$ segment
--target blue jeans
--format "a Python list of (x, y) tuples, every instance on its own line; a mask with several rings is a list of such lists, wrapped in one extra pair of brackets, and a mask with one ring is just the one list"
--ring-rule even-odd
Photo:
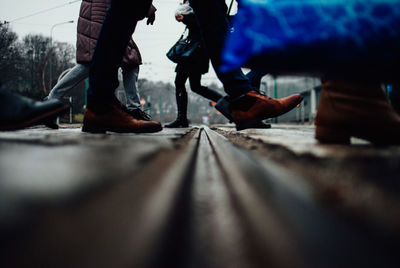
[[(103, 103), (108, 103), (118, 85), (117, 74), (127, 44), (136, 27), (137, 21), (144, 18), (151, 4), (151, 0), (113, 0), (110, 8), (103, 24), (91, 64), (88, 97), (88, 106), (94, 105), (98, 102)], [(238, 97), (251, 90), (251, 86), (246, 76), (238, 69), (232, 71), (228, 73), (222, 73), (218, 70), (221, 63), (220, 56), (227, 31), (229, 26), (227, 18), (225, 14), (226, 4), (222, 5), (222, 1), (206, 0), (191, 0), (192, 4), (199, 22), (213, 66), (216, 71), (218, 77), (223, 84), (227, 94), (234, 98)]]

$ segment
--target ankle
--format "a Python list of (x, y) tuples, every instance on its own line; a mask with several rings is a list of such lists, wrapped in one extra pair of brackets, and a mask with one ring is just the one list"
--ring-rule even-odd
[(232, 109), (244, 111), (248, 111), (255, 103), (257, 100), (257, 99), (251, 96), (245, 95), (240, 96), (242, 97), (237, 98), (234, 100), (230, 101)]

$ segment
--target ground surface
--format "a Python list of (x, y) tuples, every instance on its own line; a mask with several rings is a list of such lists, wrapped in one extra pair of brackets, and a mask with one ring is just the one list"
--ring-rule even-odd
[(206, 127), (198, 126), (185, 129), (166, 129), (156, 134), (116, 134), (98, 135), (82, 133), (78, 127), (64, 126), (58, 131), (40, 127), (20, 131), (0, 133), (0, 207), (1, 263), (6, 267), (279, 267), (381, 267), (398, 267), (397, 252), (400, 234), (400, 147), (376, 147), (360, 140), (353, 140), (351, 146), (337, 145), (320, 145), (313, 138), (314, 127), (307, 125), (278, 125), (265, 130), (246, 130), (238, 132), (230, 125)]

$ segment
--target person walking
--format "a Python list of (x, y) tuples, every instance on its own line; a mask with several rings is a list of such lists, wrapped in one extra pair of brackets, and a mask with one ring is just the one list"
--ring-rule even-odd
[(194, 13), (187, 0), (185, 0), (176, 11), (175, 16), (176, 20), (183, 23), (187, 26), (188, 34), (187, 38), (192, 42), (200, 42), (200, 44), (188, 61), (178, 63), (175, 70), (176, 74), (175, 80), (176, 96), (177, 108), (178, 112), (176, 120), (164, 126), (167, 128), (175, 128), (188, 127), (189, 125), (187, 117), (187, 113), (188, 97), (185, 85), (186, 82), (189, 78), (190, 87), (192, 91), (214, 102), (216, 102), (223, 97), (220, 93), (207, 87), (201, 85), (201, 76), (209, 71), (209, 58), (201, 37), (200, 29), (197, 23)]
[[(77, 44), (76, 59), (78, 64), (69, 71), (55, 86), (45, 99), (60, 99), (73, 89), (77, 85), (89, 76), (89, 67), (100, 30), (108, 9), (112, 0), (83, 0), (81, 4), (77, 30)], [(139, 93), (138, 92), (138, 82), (139, 67), (142, 63), (141, 55), (137, 46), (131, 38), (126, 48), (124, 57), (120, 66), (122, 70), (123, 83), (126, 94), (127, 100), (126, 108), (130, 115), (137, 119), (149, 121), (151, 117), (141, 109)], [(156, 9), (152, 4), (147, 14), (148, 19), (147, 24), (154, 23)]]
[[(114, 90), (118, 85), (117, 72), (126, 47), (138, 21), (145, 17), (151, 5), (152, 0), (138, 0), (134, 1), (118, 0), (112, 0), (111, 6), (104, 21), (90, 67), (88, 98), (88, 106), (85, 113), (82, 132), (103, 133), (107, 131), (122, 132), (154, 132), (163, 130), (158, 122), (138, 120), (128, 115), (121, 107), (119, 102), (114, 95)], [(227, 73), (220, 73), (221, 61), (220, 57), (225, 37), (228, 30), (228, 22), (226, 16), (227, 7), (224, 11), (219, 2), (212, 0), (200, 0), (196, 2), (191, 0), (190, 4), (197, 3), (197, 9), (192, 5), (196, 17), (200, 23), (202, 34), (214, 68), (228, 95), (224, 101), (230, 103), (224, 112), (230, 116), (237, 126), (281, 115), (296, 107), (303, 99), (301, 95), (296, 94), (280, 99), (273, 99), (253, 91), (249, 81), (239, 68), (233, 70)], [(115, 28), (120, 29), (115, 32)]]

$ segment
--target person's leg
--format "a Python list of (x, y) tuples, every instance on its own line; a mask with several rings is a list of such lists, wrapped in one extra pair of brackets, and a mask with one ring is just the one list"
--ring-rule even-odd
[(162, 130), (161, 124), (157, 122), (151, 122), (135, 119), (127, 113), (115, 97), (114, 92), (118, 85), (118, 69), (120, 65), (128, 43), (139, 19), (144, 19), (151, 4), (151, 0), (113, 0), (103, 23), (90, 67), (88, 98), (88, 104), (83, 123), (82, 131), (87, 132), (96, 132), (103, 133), (107, 131), (120, 132), (154, 132)]
[(322, 82), (323, 88), (319, 102), (315, 121), (316, 129), (316, 139), (323, 143), (350, 143), (350, 137), (356, 137), (364, 139), (376, 144), (400, 144), (400, 117), (392, 108), (378, 81), (359, 80), (349, 79), (325, 78)]
[(190, 3), (193, 8), (201, 29), (204, 40), (214, 69), (218, 77), (223, 84), (226, 92), (232, 99), (234, 99), (252, 90), (250, 83), (246, 76), (243, 73), (240, 68), (235, 69), (227, 73), (223, 73), (219, 70), (222, 64), (221, 55), (227, 32), (228, 34), (229, 24), (226, 14), (227, 7), (224, 1), (216, 0), (190, 0)]
[(213, 101), (216, 102), (223, 97), (221, 94), (214, 90), (210, 89), (207, 87), (201, 85), (201, 76), (203, 76), (200, 73), (196, 74), (192, 74), (189, 76), (189, 80), (190, 86), (192, 91), (200, 95), (205, 98)]
[(126, 105), (129, 110), (134, 110), (140, 108), (141, 108), (140, 102), (140, 98), (137, 87), (139, 70), (139, 66), (137, 66), (133, 68), (122, 68), (123, 82), (124, 87), (127, 99), (127, 103)]
[(126, 106), (130, 115), (131, 115), (136, 119), (142, 120), (149, 121), (151, 120), (151, 116), (143, 111), (140, 102), (140, 98), (138, 90), (138, 82), (139, 66), (131, 68), (122, 68), (123, 82), (126, 95), (127, 99), (127, 103)]
[(226, 5), (224, 0), (189, 0), (196, 16), (212, 63), (218, 77), (224, 85), (225, 90), (229, 96), (220, 99), (215, 107), (231, 121), (235, 122), (236, 126), (241, 129), (247, 128), (257, 122), (261, 120), (278, 116), (283, 114), (296, 107), (296, 105), (302, 101), (303, 97), (297, 94), (284, 98), (278, 100), (270, 98), (253, 91), (249, 81), (239, 68), (223, 74), (220, 69), (222, 64), (221, 55), (225, 41), (225, 37), (229, 28), (229, 23), (226, 14)]
[(70, 70), (53, 88), (49, 94), (46, 98), (47, 99), (60, 99), (63, 97), (81, 82), (89, 76), (89, 64), (78, 64)]
[(254, 91), (260, 92), (261, 83), (262, 77), (266, 75), (266, 73), (264, 72), (253, 69), (248, 73), (246, 75), (249, 80), (252, 87)]
[(0, 131), (6, 131), (20, 129), (35, 125), (46, 124), (54, 120), (59, 116), (68, 111), (68, 106), (65, 105), (60, 101), (56, 99), (39, 102), (14, 94), (0, 86)]
[(187, 113), (188, 97), (187, 92), (185, 86), (185, 84), (188, 78), (188, 75), (180, 72), (176, 72), (175, 85), (176, 91), (177, 111), (178, 109), (177, 115), (177, 119), (169, 124), (165, 125), (165, 127), (170, 128), (188, 127)]
[(114, 91), (118, 86), (118, 77), (117, 73), (128, 43), (136, 27), (137, 21), (144, 18), (151, 4), (151, 0), (113, 0), (107, 14), (103, 24), (92, 60), (90, 68), (90, 75), (88, 95), (88, 106), (94, 106), (98, 103), (102, 104), (109, 103), (110, 98), (113, 99)]

